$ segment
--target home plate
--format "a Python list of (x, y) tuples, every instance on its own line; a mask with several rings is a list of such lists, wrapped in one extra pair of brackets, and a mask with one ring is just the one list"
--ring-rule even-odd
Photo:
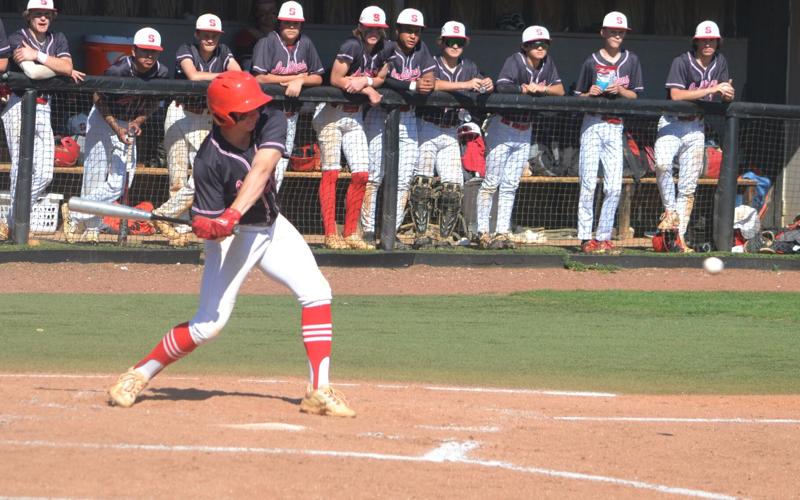
[(299, 432), (305, 430), (306, 426), (283, 423), (266, 422), (265, 423), (233, 424), (222, 425), (223, 427), (246, 430), (261, 430), (276, 431)]

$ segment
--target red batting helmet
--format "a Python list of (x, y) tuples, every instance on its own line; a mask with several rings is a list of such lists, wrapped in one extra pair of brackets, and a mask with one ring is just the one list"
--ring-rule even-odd
[(232, 113), (246, 113), (257, 109), (270, 102), (272, 98), (264, 93), (254, 76), (246, 72), (240, 71), (227, 71), (217, 76), (209, 85), (207, 93), (207, 102), (215, 123), (222, 127), (232, 127), (238, 122)]
[(76, 141), (71, 137), (68, 136), (61, 138), (60, 143), (55, 146), (55, 166), (64, 167), (70, 167), (75, 165), (80, 154), (80, 147)]

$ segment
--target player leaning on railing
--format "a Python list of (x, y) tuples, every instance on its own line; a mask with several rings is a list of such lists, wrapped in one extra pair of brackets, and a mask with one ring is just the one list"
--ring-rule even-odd
[[(159, 98), (150, 96), (95, 93), (94, 105), (89, 115), (86, 142), (86, 148), (81, 198), (106, 202), (116, 202), (132, 183), (136, 168), (136, 148), (135, 139), (142, 133), (141, 126), (158, 107)], [(106, 76), (135, 78), (145, 81), (157, 78), (167, 78), (168, 70), (157, 61), (162, 50), (160, 34), (153, 28), (145, 27), (136, 32), (133, 43), (132, 54), (119, 60), (105, 71)], [(71, 212), (67, 204), (62, 204), (63, 230), (66, 240), (71, 243), (82, 240), (92, 243), (98, 243), (102, 221), (100, 217), (78, 212)]]
[[(685, 235), (694, 205), (694, 198), (698, 179), (703, 169), (705, 148), (705, 125), (701, 115), (688, 116), (662, 116), (659, 121), (657, 138), (655, 144), (656, 175), (664, 209), (658, 225), (660, 234), (654, 242), (665, 241), (663, 231), (678, 231), (669, 241), (675, 241), (678, 251), (692, 252), (685, 240)], [(736, 95), (729, 73), (726, 59), (719, 51), (722, 40), (718, 25), (712, 21), (703, 21), (697, 27), (692, 43), (692, 50), (682, 54), (673, 60), (665, 85), (668, 99), (693, 101), (698, 100), (731, 102)], [(676, 156), (678, 160), (678, 173), (677, 196), (673, 175), (673, 166)]]
[(254, 49), (251, 72), (260, 83), (279, 84), (285, 88), (284, 94), (288, 99), (277, 105), (283, 110), (287, 120), (287, 131), (286, 154), (278, 163), (275, 174), (277, 189), (280, 190), (294, 145), (301, 102), (296, 99), (304, 87), (312, 87), (321, 85), (324, 68), (313, 41), (307, 36), (300, 33), (305, 19), (302, 6), (293, 0), (282, 4), (278, 16), (278, 24), (275, 30), (259, 40)]
[(166, 367), (218, 335), (230, 318), (240, 288), (250, 270), (256, 266), (267, 275), (291, 289), (302, 306), (301, 325), (310, 371), (310, 380), (299, 409), (312, 414), (353, 417), (355, 413), (340, 394), (329, 386), (329, 371), (332, 339), (331, 290), (303, 237), (279, 211), (274, 176), (275, 166), (285, 151), (286, 119), (282, 111), (266, 106), (272, 98), (263, 93), (254, 77), (244, 72), (226, 72), (214, 79), (208, 89), (208, 105), (216, 125), (198, 153), (193, 174), (196, 190), (193, 208), (193, 232), (205, 241), (205, 261), (198, 309), (192, 319), (171, 329), (149, 354), (121, 376), (109, 390), (110, 403), (129, 408), (153, 377)]
[[(6, 42), (4, 35), (0, 41), (0, 57), (12, 57), (7, 69), (24, 72), (30, 79), (37, 80), (51, 78), (58, 75), (71, 77), (77, 82), (83, 79), (84, 74), (74, 70), (67, 40), (63, 33), (51, 32), (52, 22), (58, 16), (52, 0), (30, 0), (23, 14), (26, 26), (11, 34)], [(54, 137), (51, 122), (51, 95), (39, 92), (37, 96), (34, 143), (33, 168), (31, 183), (31, 206), (38, 200), (52, 180), (54, 172)], [(16, 186), (19, 164), (22, 111), (21, 93), (15, 92), (8, 97), (8, 101), (2, 113), (2, 117), (11, 159), (11, 203), (7, 221), (0, 221), (0, 240), (8, 239), (12, 226)]]
[[(153, 212), (159, 215), (178, 218), (189, 210), (194, 196), (194, 183), (187, 170), (194, 164), (194, 159), (201, 144), (211, 130), (212, 121), (207, 109), (204, 96), (183, 96), (174, 100), (167, 109), (164, 126), (164, 145), (167, 155), (170, 198)], [(182, 44), (176, 52), (175, 71), (175, 80), (210, 81), (219, 74), (227, 70), (239, 71), (241, 68), (226, 45), (220, 43), (220, 38), (223, 32), (221, 19), (213, 14), (203, 14), (195, 21), (195, 44)], [(170, 246), (185, 246), (188, 242), (188, 226), (182, 225), (175, 228), (172, 224), (162, 221), (153, 221), (154, 226), (168, 239)]]

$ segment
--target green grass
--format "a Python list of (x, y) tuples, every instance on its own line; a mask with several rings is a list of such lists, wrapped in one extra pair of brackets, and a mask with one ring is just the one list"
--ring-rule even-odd
[[(651, 393), (800, 394), (800, 316), (797, 312), (798, 293), (669, 293), (544, 291), (509, 295), (410, 297), (353, 296), (337, 298), (334, 306), (335, 338), (332, 372), (334, 379), (364, 379), (473, 385)], [(146, 354), (172, 325), (192, 317), (197, 297), (182, 295), (46, 295), (3, 295), (4, 312), (0, 336), (0, 371), (115, 372), (123, 370)], [(218, 339), (170, 368), (171, 373), (223, 373), (256, 376), (306, 376), (307, 370), (298, 331), (300, 310), (293, 298), (282, 296), (241, 296), (230, 323)]]

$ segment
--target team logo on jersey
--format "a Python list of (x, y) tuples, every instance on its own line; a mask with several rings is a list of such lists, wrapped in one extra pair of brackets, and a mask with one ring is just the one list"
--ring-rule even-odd
[(421, 76), (421, 70), (417, 68), (412, 69), (408, 68), (404, 68), (402, 72), (398, 73), (394, 68), (390, 73), (391, 77), (397, 80), (403, 81), (407, 81), (419, 79)]
[[(706, 89), (718, 85), (719, 81), (715, 79), (713, 80), (703, 80), (699, 83), (693, 82), (689, 85), (688, 90)], [(701, 100), (706, 100), (710, 101), (714, 99), (714, 94), (710, 94), (702, 98)]]
[(296, 63), (298, 62), (291, 61), (288, 65), (284, 66), (282, 61), (279, 61), (273, 69), (272, 74), (288, 75), (292, 75), (302, 73), (308, 73), (308, 68), (305, 62)]

